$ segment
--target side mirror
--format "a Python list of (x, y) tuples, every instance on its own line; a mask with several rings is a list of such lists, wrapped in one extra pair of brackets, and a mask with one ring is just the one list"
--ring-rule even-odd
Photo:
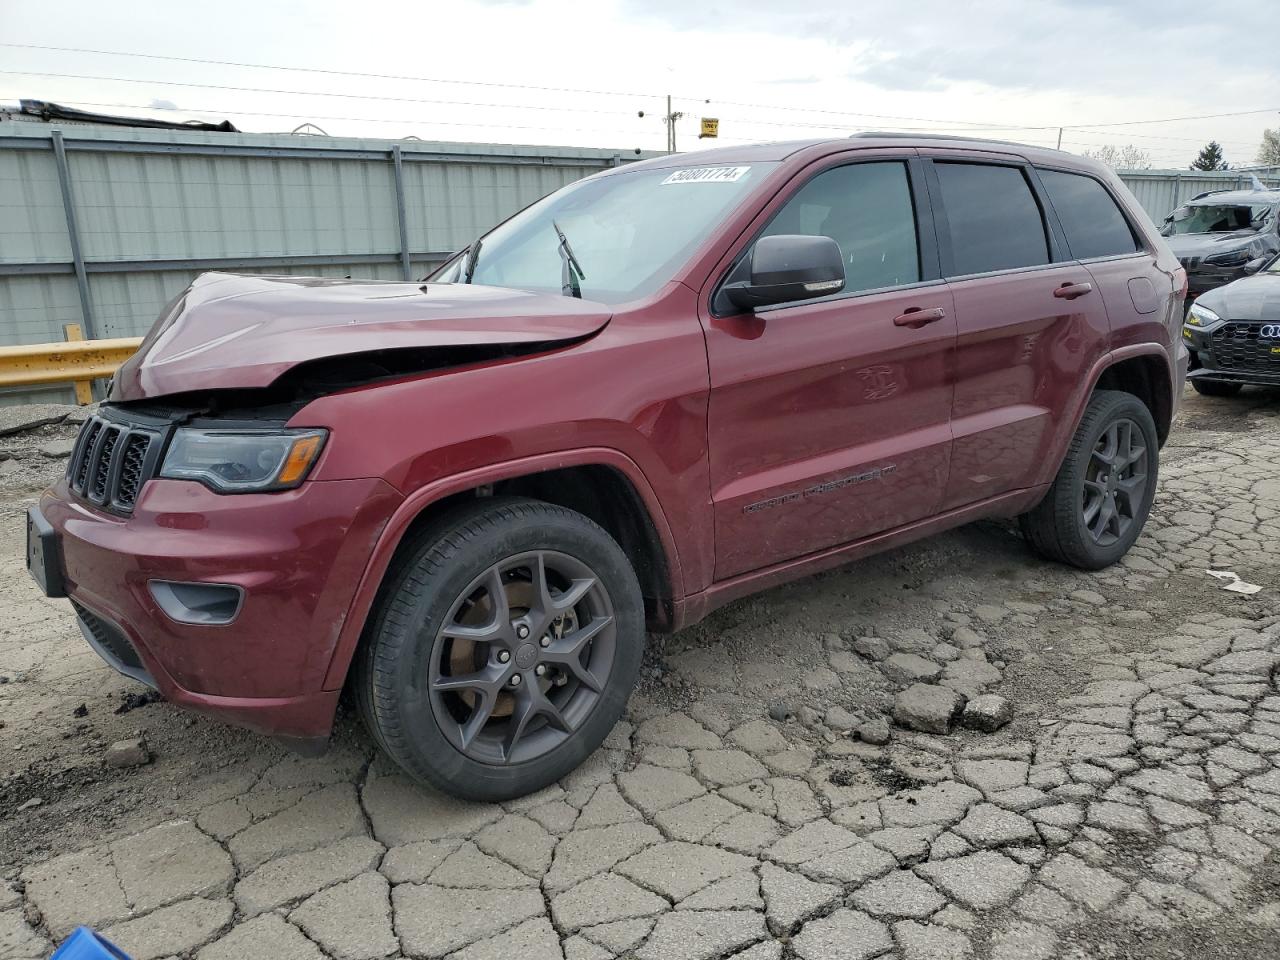
[(1246, 263), (1243, 268), (1243, 272), (1247, 275), (1251, 275), (1260, 271), (1268, 263), (1268, 258), (1264, 257), (1258, 257)]
[(729, 284), (724, 292), (737, 308), (748, 310), (763, 306), (814, 298), (839, 292), (844, 287), (845, 277), (843, 257), (837, 242), (825, 236), (778, 235), (759, 238), (752, 250), (750, 280)]

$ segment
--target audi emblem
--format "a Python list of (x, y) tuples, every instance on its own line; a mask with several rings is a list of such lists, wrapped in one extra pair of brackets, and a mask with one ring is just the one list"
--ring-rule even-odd
[(1274, 323), (1262, 325), (1259, 336), (1263, 339), (1280, 339), (1280, 324)]

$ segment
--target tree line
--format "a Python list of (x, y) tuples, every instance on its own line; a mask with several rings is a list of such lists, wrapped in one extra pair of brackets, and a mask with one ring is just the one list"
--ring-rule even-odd
[[(1108, 145), (1085, 151), (1086, 155), (1116, 169), (1129, 170), (1152, 169), (1152, 164), (1149, 151), (1133, 144), (1122, 146)], [(1222, 145), (1211, 139), (1199, 152), (1188, 168), (1192, 170), (1213, 171), (1230, 169)], [(1258, 165), (1269, 166), (1280, 166), (1280, 128), (1264, 130), (1262, 141), (1255, 159)]]

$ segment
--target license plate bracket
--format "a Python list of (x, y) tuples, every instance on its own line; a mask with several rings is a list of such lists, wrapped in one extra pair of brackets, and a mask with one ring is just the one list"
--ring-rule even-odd
[(37, 508), (31, 507), (27, 514), (27, 534), (26, 555), (28, 572), (47, 597), (58, 598), (66, 597), (66, 592), (57, 532)]

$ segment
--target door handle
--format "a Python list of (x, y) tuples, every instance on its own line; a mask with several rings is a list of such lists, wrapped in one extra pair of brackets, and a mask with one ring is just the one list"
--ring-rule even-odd
[(1052, 294), (1055, 298), (1071, 300), (1092, 292), (1093, 288), (1092, 283), (1076, 283), (1068, 282), (1055, 289)]
[(946, 315), (944, 308), (927, 308), (912, 307), (907, 309), (901, 314), (895, 317), (893, 321), (894, 325), (900, 327), (919, 328), (931, 323), (944, 319)]

